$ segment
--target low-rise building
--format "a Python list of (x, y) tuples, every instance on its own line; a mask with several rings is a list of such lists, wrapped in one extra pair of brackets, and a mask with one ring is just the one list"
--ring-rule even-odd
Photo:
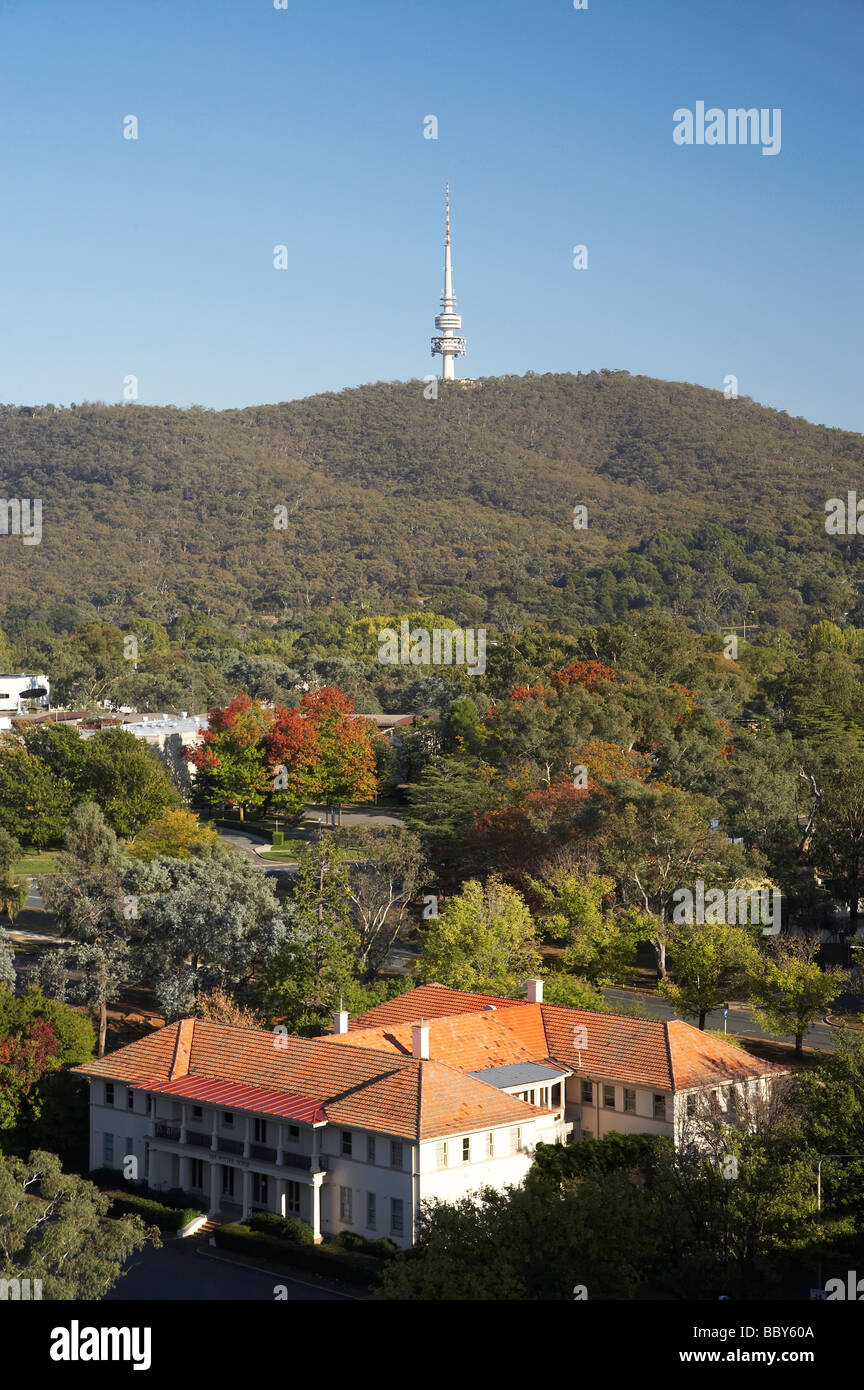
[(557, 1106), (527, 1104), (505, 1090), (429, 1057), (425, 1028), (416, 1027), (412, 1052), (398, 1056), (360, 1047), (333, 1047), (330, 1042), (185, 1019), (76, 1070), (90, 1078), (90, 1167), (114, 1167), (162, 1189), (178, 1187), (204, 1198), (212, 1215), (239, 1220), (258, 1210), (298, 1216), (312, 1226), (316, 1240), (349, 1229), (370, 1238), (386, 1236), (402, 1247), (412, 1244), (421, 1201), (431, 1196), (452, 1200), (479, 1186), (518, 1183), (529, 1169), (537, 1142), (553, 1142), (564, 1135), (561, 1084)]
[(542, 982), (533, 980), (523, 1001), (424, 985), (352, 1019), (342, 1010), (335, 1015), (333, 1032), (315, 1040), (185, 1018), (76, 1070), (90, 1078), (91, 1167), (113, 1166), (158, 1188), (181, 1188), (204, 1198), (211, 1214), (239, 1220), (258, 1210), (298, 1216), (312, 1226), (316, 1240), (347, 1230), (372, 1238), (383, 1234), (405, 1248), (413, 1243), (421, 1202), (431, 1198), (452, 1201), (486, 1186), (504, 1188), (525, 1178), (536, 1146), (615, 1131), (663, 1134), (679, 1143), (689, 1117), (711, 1101), (736, 1118), (754, 1094), (767, 1095), (782, 1070), (681, 1021), (644, 1020), (544, 1004)]
[(0, 674), (0, 715), (20, 715), (31, 709), (47, 710), (50, 706), (50, 687), (48, 679), (44, 674), (34, 674), (19, 673), (15, 674)]

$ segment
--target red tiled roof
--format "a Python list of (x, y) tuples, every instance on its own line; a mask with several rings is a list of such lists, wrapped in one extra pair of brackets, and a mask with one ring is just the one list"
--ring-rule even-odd
[[(463, 992), (432, 983), (407, 992), (349, 1021), (349, 1035), (328, 1035), (328, 1041), (352, 1044), (355, 1037), (362, 1037), (363, 1045), (393, 1052), (410, 1051), (410, 1022), (430, 1021), (430, 1054), (471, 1070), (522, 1060), (543, 1061), (550, 1057), (571, 1069), (623, 1082), (670, 1091), (782, 1073), (784, 1068), (760, 1059), (681, 1020), (643, 1019)], [(457, 1060), (461, 1041), (463, 1057), (470, 1056), (475, 1040), (486, 1036), (499, 1040), (499, 1062), (474, 1063)], [(584, 1028), (585, 1046), (577, 1049), (574, 1029)], [(527, 1052), (519, 1056), (514, 1034), (522, 1040)], [(543, 1021), (543, 1037), (535, 1028), (538, 1013)], [(452, 1045), (449, 1055), (443, 1044), (446, 1035)], [(504, 1057), (508, 1044), (515, 1055)], [(487, 1011), (488, 1003), (495, 1003), (495, 1011)], [(441, 1042), (433, 1042), (439, 1029)]]
[(375, 1028), (386, 1024), (419, 1022), (421, 1017), (427, 1021), (434, 1018), (484, 1011), (490, 1005), (500, 1008), (525, 1007), (525, 1000), (460, 991), (435, 983), (420, 986), (371, 1009), (349, 1020), (349, 1030)]
[[(429, 1059), (443, 1061), (462, 1071), (474, 1071), (547, 1057), (547, 1045), (540, 1005), (525, 1005), (519, 1008), (504, 1011), (459, 1013), (455, 1016), (424, 1019), (429, 1031)], [(327, 1034), (320, 1040), (333, 1044), (351, 1047), (364, 1047), (406, 1056), (412, 1056), (412, 1026), (410, 1022), (370, 1028), (359, 1028), (344, 1034)]]
[(160, 1094), (225, 1106), (232, 1109), (271, 1114), (314, 1124), (325, 1120), (324, 1112), (317, 1100), (262, 1088), (247, 1086), (227, 1081), (186, 1076), (175, 1080), (148, 1086), (141, 1083), (135, 1083), (135, 1089), (151, 1090)]
[(675, 1090), (726, 1081), (735, 1081), (772, 1073), (783, 1074), (786, 1070), (782, 1066), (761, 1060), (723, 1039), (710, 1036), (680, 1020), (671, 1020), (666, 1024)]
[[(408, 1139), (428, 1139), (460, 1132), (470, 1114), (479, 1128), (524, 1122), (537, 1115), (548, 1114), (438, 1061), (419, 1062), (411, 1058), (357, 1046), (335, 1047), (328, 1041), (287, 1036), (198, 1020), (182, 1020), (93, 1062), (72, 1069), (82, 1075), (107, 1077), (143, 1089), (180, 1095), (207, 1084), (236, 1087), (252, 1108), (251, 1091), (277, 1097), (272, 1105), (293, 1105), (305, 1101), (329, 1119)], [(175, 1073), (185, 1048), (178, 1045), (178, 1032), (185, 1025), (181, 1038), (188, 1043), (188, 1072), (182, 1078)], [(284, 1113), (262, 1103), (262, 1113)]]

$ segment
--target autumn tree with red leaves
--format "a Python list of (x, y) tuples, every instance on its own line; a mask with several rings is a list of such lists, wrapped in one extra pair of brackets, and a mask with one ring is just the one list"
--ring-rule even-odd
[(347, 802), (362, 802), (370, 800), (377, 790), (376, 761), (366, 722), (354, 716), (354, 702), (337, 686), (326, 686), (305, 693), (301, 701), (301, 711), (314, 729), (316, 744), (316, 758), (311, 783), (311, 794), (320, 797), (329, 808), (338, 807), (340, 825), (342, 805)]
[(57, 1044), (52, 1027), (40, 1016), (36, 1016), (21, 1029), (0, 1040), (0, 1129), (10, 1129), (20, 1122), (23, 1109), (34, 1088), (45, 1075), (57, 1067)]
[(201, 734), (201, 742), (197, 747), (185, 750), (186, 759), (204, 776), (206, 799), (214, 804), (237, 806), (242, 821), (247, 807), (260, 807), (272, 792), (271, 779), (264, 753), (263, 740), (273, 721), (273, 715), (244, 692), (240, 692), (225, 708), (214, 708), (208, 712), (209, 728)]
[(295, 820), (301, 815), (304, 804), (314, 796), (316, 788), (316, 767), (319, 757), (320, 745), (314, 721), (298, 709), (279, 706), (275, 712), (275, 718), (263, 738), (263, 746), (271, 788), (269, 806)]
[(591, 693), (599, 689), (602, 682), (615, 680), (615, 673), (611, 668), (595, 660), (575, 661), (560, 669), (550, 672), (550, 679), (554, 687), (559, 690), (571, 684), (577, 684)]

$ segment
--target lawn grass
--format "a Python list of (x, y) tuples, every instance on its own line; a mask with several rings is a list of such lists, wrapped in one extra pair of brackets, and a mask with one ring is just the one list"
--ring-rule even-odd
[(13, 863), (12, 868), (13, 875), (38, 875), (54, 872), (56, 852), (38, 852), (34, 851), (24, 856)]
[(279, 862), (297, 862), (298, 855), (297, 850), (291, 850), (291, 845), (300, 848), (307, 846), (308, 842), (302, 840), (284, 841), (284, 846), (279, 849), (271, 849), (258, 853), (258, 858)]

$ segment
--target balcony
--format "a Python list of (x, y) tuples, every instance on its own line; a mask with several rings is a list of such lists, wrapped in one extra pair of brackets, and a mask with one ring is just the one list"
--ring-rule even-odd
[(283, 1158), (282, 1162), (283, 1166), (309, 1171), (311, 1168), (312, 1160), (309, 1155), (297, 1154), (290, 1153), (283, 1151)]
[(224, 1153), (242, 1156), (244, 1149), (243, 1142), (227, 1138), (223, 1138), (217, 1135), (217, 1142), (218, 1150)]
[(187, 1130), (186, 1137), (186, 1141), (187, 1145), (208, 1149), (211, 1147), (211, 1135)]
[(270, 1163), (276, 1163), (277, 1155), (277, 1151), (274, 1149), (265, 1145), (251, 1143), (249, 1149), (250, 1157)]
[(178, 1143), (180, 1139), (180, 1127), (162, 1122), (157, 1121), (155, 1124), (155, 1137), (170, 1140)]

